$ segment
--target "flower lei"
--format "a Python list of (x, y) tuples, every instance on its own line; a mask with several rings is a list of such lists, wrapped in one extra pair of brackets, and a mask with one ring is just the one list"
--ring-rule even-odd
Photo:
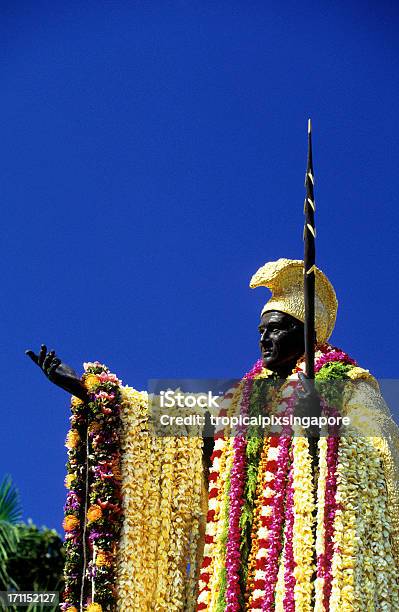
[[(210, 471), (210, 496), (218, 511), (208, 513), (208, 526), (213, 534), (228, 534), (227, 546), (218, 549), (213, 544), (209, 546), (202, 567), (197, 610), (213, 612), (250, 610), (256, 612), (287, 611), (305, 611), (330, 612), (341, 610), (370, 609), (370, 602), (378, 601), (382, 610), (398, 603), (398, 584), (389, 536), (390, 526), (383, 470), (378, 453), (367, 438), (344, 436), (338, 437), (335, 430), (331, 429), (319, 441), (319, 471), (316, 514), (308, 439), (302, 435), (295, 436), (288, 430), (278, 437), (266, 436), (263, 443), (249, 452), (252, 439), (248, 431), (238, 430), (234, 439), (228, 438), (229, 432), (218, 433), (213, 463), (218, 472)], [(338, 349), (326, 344), (317, 347), (315, 368), (316, 379), (329, 401), (322, 404), (325, 415), (336, 415), (340, 407), (334, 385), (328, 386), (330, 381), (347, 381), (357, 367), (355, 361)], [(249, 397), (252, 379), (270, 375), (257, 363), (234, 392), (231, 413), (241, 404), (241, 413), (247, 414), (251, 404)], [(272, 409), (288, 414), (294, 409), (295, 401), (293, 391), (297, 373), (305, 367), (299, 363), (272, 403)], [(376, 525), (383, 526), (383, 532), (368, 535)], [(316, 546), (317, 568), (314, 567), (313, 551)], [(253, 481), (253, 470), (257, 471), (255, 487)], [(249, 528), (251, 547), (247, 550)], [(315, 570), (317, 577), (315, 583), (311, 580)]]
[[(316, 612), (370, 608), (370, 602), (378, 602), (379, 609), (399, 609), (399, 588), (391, 546), (392, 527), (381, 453), (382, 439), (332, 435), (320, 438), (317, 512), (314, 516), (310, 453), (306, 439), (287, 430), (280, 436), (269, 434), (260, 441), (252, 427), (239, 428), (235, 436), (223, 429), (217, 432), (209, 479), (209, 497), (203, 559), (197, 586), (197, 547), (201, 514), (201, 439), (195, 435), (171, 439), (152, 436), (148, 427), (148, 395), (120, 385), (120, 381), (98, 362), (86, 365), (84, 379), (91, 398), (86, 404), (72, 397), (71, 429), (67, 437), (68, 459), (65, 485), (69, 490), (65, 506), (66, 556), (63, 612), (156, 610), (194, 611), (198, 591), (197, 610), (216, 612), (249, 610), (257, 612), (310, 611), (313, 602)], [(357, 364), (338, 349), (325, 344), (316, 350), (316, 383), (351, 379)], [(255, 413), (258, 406), (253, 393), (255, 381), (269, 376), (259, 361), (232, 393), (223, 415)], [(295, 379), (304, 364), (300, 363), (275, 396), (269, 396), (272, 410), (286, 414), (293, 410)], [(334, 414), (336, 398), (333, 391), (323, 407), (326, 414)], [(317, 568), (312, 568), (315, 545)], [(317, 570), (316, 583), (312, 585), (313, 570)], [(312, 530), (316, 521), (316, 543)]]
[[(279, 559), (283, 545), (283, 540), (282, 535), (284, 522), (284, 507), (288, 483), (289, 461), (292, 440), (290, 435), (292, 430), (288, 427), (284, 427), (279, 439), (278, 449), (277, 468), (274, 483), (274, 494), (272, 500), (272, 520), (269, 528), (268, 541), (268, 545), (266, 549), (266, 561), (264, 570), (267, 577), (264, 587), (264, 597), (262, 605), (262, 612), (274, 606), (274, 599), (275, 587), (277, 582), (279, 569)], [(287, 405), (286, 414), (291, 414), (294, 406), (294, 400)]]
[(283, 576), (285, 589), (283, 603), (283, 609), (289, 612), (293, 612), (295, 609), (294, 590), (295, 586), (295, 577), (294, 573), (296, 565), (294, 555), (294, 534), (295, 512), (295, 501), (293, 449), (291, 446), (290, 453), (290, 466), (288, 478), (288, 488), (286, 500), (286, 519), (284, 539), (285, 541), (282, 567), (284, 568)]
[[(229, 476), (233, 460), (232, 447), (232, 438), (225, 438), (223, 429), (215, 431), (215, 444), (213, 453), (211, 457), (212, 463), (209, 473), (209, 486), (207, 519), (203, 559), (200, 571), (198, 603), (197, 610), (207, 609), (211, 607), (216, 610), (224, 610), (225, 604), (226, 570), (224, 562), (227, 538), (230, 483)], [(232, 399), (233, 407), (237, 402), (237, 394), (227, 393), (221, 407), (220, 416), (227, 416), (227, 409)]]
[(265, 464), (261, 464), (262, 470), (259, 474), (259, 481), (261, 484), (261, 495), (259, 504), (261, 509), (259, 526), (255, 534), (254, 545), (256, 563), (255, 564), (254, 588), (253, 592), (249, 592), (249, 609), (261, 611), (265, 591), (267, 576), (265, 570), (269, 544), (269, 536), (273, 518), (273, 500), (276, 490), (275, 486), (279, 455), (279, 438), (276, 436), (268, 438), (268, 446), (267, 459)]
[(121, 416), (123, 424), (121, 442), (122, 461), (121, 466), (124, 521), (117, 556), (117, 611), (149, 610), (162, 611), (171, 609), (182, 612), (192, 612), (197, 595), (197, 551), (202, 513), (201, 501), (202, 487), (202, 439), (196, 430), (180, 431), (181, 436), (155, 436), (151, 430), (149, 418), (149, 399), (147, 394), (125, 386), (122, 390), (122, 409)]
[(154, 436), (149, 425), (148, 395), (124, 386), (105, 366), (96, 362), (85, 366), (84, 383), (89, 393), (89, 401), (85, 403), (72, 397), (71, 429), (67, 436), (68, 460), (65, 484), (70, 489), (65, 507), (66, 553), (65, 575), (66, 585), (62, 611), (75, 612), (79, 609), (90, 612), (138, 610), (160, 610), (170, 609), (187, 612), (194, 610), (197, 593), (197, 548), (201, 521), (202, 467), (202, 438), (196, 429), (181, 432), (181, 436)]
[[(240, 522), (241, 514), (244, 504), (244, 480), (243, 476), (245, 468), (246, 462), (247, 437), (245, 435), (245, 428), (238, 427), (238, 435), (234, 435), (233, 442), (234, 454), (232, 468), (230, 474), (229, 506), (229, 520), (228, 537), (226, 551), (227, 584), (226, 595), (226, 612), (236, 612), (240, 609), (241, 591), (240, 579), (241, 551), (241, 537)], [(241, 414), (246, 417), (249, 413), (249, 407), (254, 377), (262, 370), (261, 364), (257, 363), (251, 371), (246, 375), (241, 404)]]
[[(124, 388), (121, 415), (123, 425), (121, 441), (122, 464), (121, 465), (124, 521), (119, 545), (117, 575), (118, 605), (118, 611), (123, 600), (126, 609), (133, 609), (137, 605), (138, 593), (146, 594), (151, 592), (146, 589), (151, 586), (142, 578), (154, 579), (156, 556), (152, 550), (146, 550), (148, 570), (146, 574), (142, 574), (141, 557), (136, 551), (140, 550), (143, 530), (134, 518), (143, 514), (142, 520), (147, 522), (148, 536), (156, 538), (159, 531), (159, 520), (149, 521), (146, 513), (147, 505), (159, 507), (160, 491), (145, 490), (145, 474), (142, 466), (147, 465), (149, 480), (158, 483), (161, 469), (160, 462), (155, 460), (146, 463), (148, 457), (152, 455), (152, 440), (141, 432), (145, 429), (146, 407), (146, 400), (143, 394), (128, 388)], [(140, 602), (144, 607), (145, 603), (141, 600)]]
[(245, 609), (249, 610), (250, 601), (255, 585), (256, 560), (259, 549), (259, 541), (257, 535), (262, 525), (262, 495), (265, 485), (266, 466), (270, 442), (268, 437), (264, 437), (258, 468), (259, 477), (257, 480), (252, 523), (250, 540), (252, 544), (248, 558), (248, 563), (247, 578), (245, 598)]
[(78, 608), (93, 612), (100, 612), (115, 605), (116, 597), (115, 580), (115, 555), (122, 521), (120, 455), (119, 437), (120, 433), (120, 381), (105, 366), (96, 362), (86, 364), (83, 380), (89, 395), (89, 400), (86, 404), (74, 396), (71, 402), (71, 427), (66, 440), (68, 451), (67, 474), (64, 485), (69, 489), (64, 510), (65, 547), (66, 553), (64, 603), (60, 605), (63, 611), (73, 612)]
[[(240, 517), (241, 539), (241, 560), (240, 575), (246, 603), (250, 589), (248, 583), (253, 582), (254, 574), (254, 549), (253, 542), (256, 536), (256, 532), (259, 527), (260, 513), (258, 498), (261, 494), (261, 485), (258, 478), (260, 468), (259, 463), (264, 463), (267, 456), (268, 438), (264, 436), (259, 425), (249, 425), (247, 433), (248, 440), (246, 448), (246, 474), (244, 492), (244, 504)], [(276, 390), (268, 382), (265, 389), (265, 380), (259, 377), (260, 372), (254, 378), (252, 386), (248, 412), (251, 417), (255, 417), (266, 409)]]

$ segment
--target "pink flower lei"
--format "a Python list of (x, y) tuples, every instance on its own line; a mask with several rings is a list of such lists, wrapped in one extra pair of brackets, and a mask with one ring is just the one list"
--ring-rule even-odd
[[(229, 499), (230, 503), (228, 537), (226, 548), (226, 563), (227, 577), (226, 600), (226, 612), (239, 612), (240, 608), (240, 596), (241, 592), (239, 571), (241, 558), (240, 551), (240, 541), (241, 533), (239, 525), (241, 513), (244, 503), (244, 499), (243, 495), (245, 482), (246, 464), (246, 452), (247, 440), (245, 435), (246, 427), (238, 427), (238, 434), (234, 438), (233, 446), (234, 450), (234, 458), (230, 476), (230, 488)], [(244, 377), (245, 383), (241, 405), (241, 414), (247, 417), (249, 410), (249, 406), (254, 377), (263, 370), (262, 360), (258, 360), (249, 373)]]

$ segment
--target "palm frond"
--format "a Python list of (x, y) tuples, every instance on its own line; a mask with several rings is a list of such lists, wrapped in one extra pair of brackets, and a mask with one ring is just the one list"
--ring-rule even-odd
[(19, 540), (19, 536), (17, 524), (21, 517), (21, 506), (18, 492), (13, 484), (10, 476), (5, 476), (0, 483), (0, 583), (1, 589), (6, 589), (10, 586), (16, 586), (14, 582), (7, 572), (7, 563), (10, 555), (16, 552)]
[(19, 493), (15, 486), (13, 484), (10, 476), (6, 475), (0, 483), (0, 522), (2, 521), (13, 524), (18, 523), (21, 519), (22, 514)]

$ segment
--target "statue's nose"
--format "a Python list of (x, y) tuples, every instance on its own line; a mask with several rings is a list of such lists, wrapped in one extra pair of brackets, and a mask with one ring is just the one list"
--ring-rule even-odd
[(261, 336), (261, 340), (260, 338), (261, 343), (264, 343), (267, 339), (268, 341), (268, 331), (266, 330), (264, 330)]

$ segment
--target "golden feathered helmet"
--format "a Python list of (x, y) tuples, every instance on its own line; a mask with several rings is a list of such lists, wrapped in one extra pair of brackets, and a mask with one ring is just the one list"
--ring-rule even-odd
[[(251, 288), (262, 286), (269, 288), (272, 292), (272, 296), (262, 309), (262, 315), (268, 311), (277, 310), (290, 315), (303, 322), (305, 318), (304, 293), (304, 262), (300, 260), (292, 260), (281, 258), (276, 261), (265, 263), (253, 276), (250, 283)], [(315, 326), (318, 342), (326, 342), (333, 330), (336, 318), (338, 303), (334, 289), (330, 282), (321, 270), (315, 267)]]

